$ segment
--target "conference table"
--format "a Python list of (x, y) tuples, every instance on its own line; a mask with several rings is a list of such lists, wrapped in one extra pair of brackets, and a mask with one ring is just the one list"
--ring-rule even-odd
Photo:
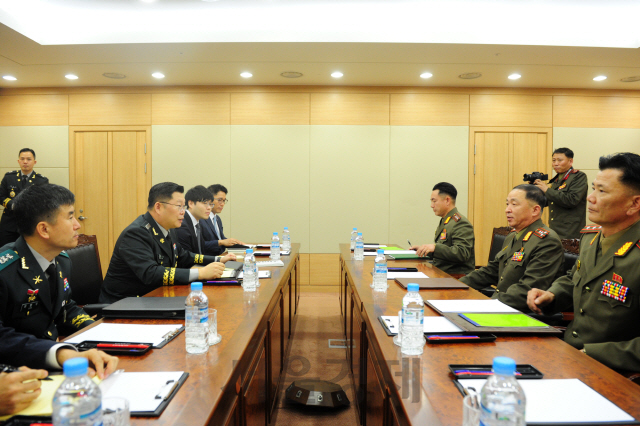
[[(185, 332), (181, 333), (161, 349), (154, 349), (142, 356), (121, 356), (118, 368), (131, 372), (164, 371), (184, 371), (190, 374), (160, 417), (132, 417), (131, 425), (191, 425), (195, 426), (214, 425), (232, 425), (263, 426), (272, 422), (285, 360), (295, 323), (295, 317), (300, 295), (300, 263), (299, 254), (300, 244), (292, 244), (290, 255), (282, 256), (284, 267), (265, 267), (259, 269), (273, 271), (270, 279), (260, 279), (260, 286), (256, 292), (244, 292), (240, 286), (204, 286), (203, 290), (209, 301), (209, 307), (217, 309), (218, 332), (222, 337), (222, 342), (209, 347), (208, 353), (197, 355), (187, 354), (185, 348)], [(149, 293), (144, 297), (166, 297), (187, 296), (190, 291), (190, 286), (163, 286)], [(175, 323), (184, 324), (184, 320), (152, 319), (116, 319), (104, 318), (91, 326), (103, 323), (170, 324)]]
[[(554, 336), (526, 334), (500, 334), (494, 343), (472, 343), (426, 344), (422, 356), (404, 356), (378, 320), (380, 315), (397, 316), (406, 290), (390, 279), (387, 292), (375, 292), (370, 287), (375, 256), (367, 256), (361, 261), (354, 260), (349, 244), (340, 244), (340, 273), (339, 296), (342, 326), (346, 343), (347, 360), (352, 377), (360, 423), (367, 426), (390, 425), (462, 425), (462, 395), (455, 386), (448, 364), (491, 364), (495, 356), (509, 356), (519, 364), (531, 364), (544, 374), (544, 379), (560, 379), (577, 378), (607, 398), (636, 419), (640, 419), (640, 386)], [(420, 290), (423, 299), (487, 299), (479, 292), (471, 288), (464, 290)], [(449, 276), (425, 260), (389, 260), (388, 266), (413, 267), (433, 278), (445, 278)], [(425, 305), (425, 316), (439, 315), (436, 311)]]

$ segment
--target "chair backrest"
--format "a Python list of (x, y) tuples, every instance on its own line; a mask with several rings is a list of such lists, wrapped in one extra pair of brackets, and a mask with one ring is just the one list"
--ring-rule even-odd
[(564, 261), (562, 269), (564, 275), (572, 269), (575, 263), (579, 259), (580, 239), (562, 239), (561, 242), (563, 247), (564, 253)]
[(501, 227), (493, 228), (492, 238), (488, 261), (490, 262), (495, 259), (495, 257), (500, 251), (505, 240), (507, 235), (511, 232), (511, 228), (507, 226), (505, 227)]
[(72, 267), (69, 282), (72, 292), (72, 298), (80, 306), (87, 304), (98, 303), (99, 295), (102, 287), (103, 279), (97, 243), (97, 239), (95, 235), (88, 235), (80, 234), (78, 244), (75, 248), (70, 249), (66, 251), (72, 262)]

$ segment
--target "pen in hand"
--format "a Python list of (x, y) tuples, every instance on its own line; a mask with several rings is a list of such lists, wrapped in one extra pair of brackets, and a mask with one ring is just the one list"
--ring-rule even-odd
[(409, 248), (413, 247), (412, 246), (411, 241), (410, 243), (409, 239), (407, 239), (408, 245), (409, 243)]

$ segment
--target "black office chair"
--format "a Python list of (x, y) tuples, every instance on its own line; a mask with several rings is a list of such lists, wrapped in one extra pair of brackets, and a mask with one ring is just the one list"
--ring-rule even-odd
[[(491, 244), (489, 253), (488, 262), (490, 262), (495, 259), (496, 255), (501, 251), (502, 247), (507, 235), (510, 233), (512, 228), (507, 226), (503, 227), (498, 227), (493, 229)], [(495, 287), (492, 286), (481, 289), (480, 292), (489, 297), (492, 297), (495, 292)], [(476, 266), (476, 270), (482, 267), (480, 266)]]
[(69, 279), (73, 300), (80, 306), (90, 315), (96, 315), (101, 313), (102, 308), (109, 305), (103, 304), (99, 304), (99, 297), (103, 281), (103, 278), (96, 236), (80, 234), (77, 246), (66, 251), (72, 262), (72, 267)]

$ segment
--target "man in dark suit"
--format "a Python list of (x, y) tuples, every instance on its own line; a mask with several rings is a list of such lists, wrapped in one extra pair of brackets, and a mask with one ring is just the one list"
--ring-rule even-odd
[(213, 202), (209, 218), (201, 221), (204, 239), (207, 250), (210, 250), (210, 254), (222, 254), (226, 249), (226, 247), (237, 245), (245, 245), (242, 241), (231, 238), (226, 238), (224, 234), (222, 222), (219, 216), (228, 200), (227, 197), (227, 188), (220, 184), (215, 184), (207, 188), (213, 196)]
[[(180, 245), (174, 228), (179, 228), (183, 222), (185, 207), (184, 188), (174, 183), (165, 182), (154, 185), (150, 190), (148, 200), (148, 211), (133, 221), (121, 234), (117, 240), (100, 295), (100, 303), (112, 303), (124, 298), (141, 296), (163, 285), (187, 285), (193, 281), (214, 279), (221, 276), (225, 268), (223, 263), (234, 258), (230, 256), (220, 257), (208, 256), (187, 251)], [(202, 268), (191, 268), (196, 265)]]
[(195, 253), (213, 255), (218, 254), (218, 246), (211, 241), (205, 242), (202, 233), (203, 224), (199, 223), (200, 220), (207, 220), (211, 211), (212, 199), (212, 195), (210, 191), (202, 185), (197, 185), (186, 192), (185, 197), (187, 208), (181, 227), (177, 229), (178, 238), (181, 245), (184, 249)]
[(0, 184), (0, 201), (4, 207), (4, 211), (0, 223), (0, 248), (8, 243), (16, 241), (20, 235), (18, 231), (16, 215), (13, 210), (13, 202), (15, 198), (20, 192), (30, 186), (35, 185), (45, 184), (49, 182), (47, 178), (32, 170), (36, 162), (35, 157), (35, 152), (29, 148), (23, 148), (19, 153), (18, 163), (21, 170), (16, 170), (6, 173)]

